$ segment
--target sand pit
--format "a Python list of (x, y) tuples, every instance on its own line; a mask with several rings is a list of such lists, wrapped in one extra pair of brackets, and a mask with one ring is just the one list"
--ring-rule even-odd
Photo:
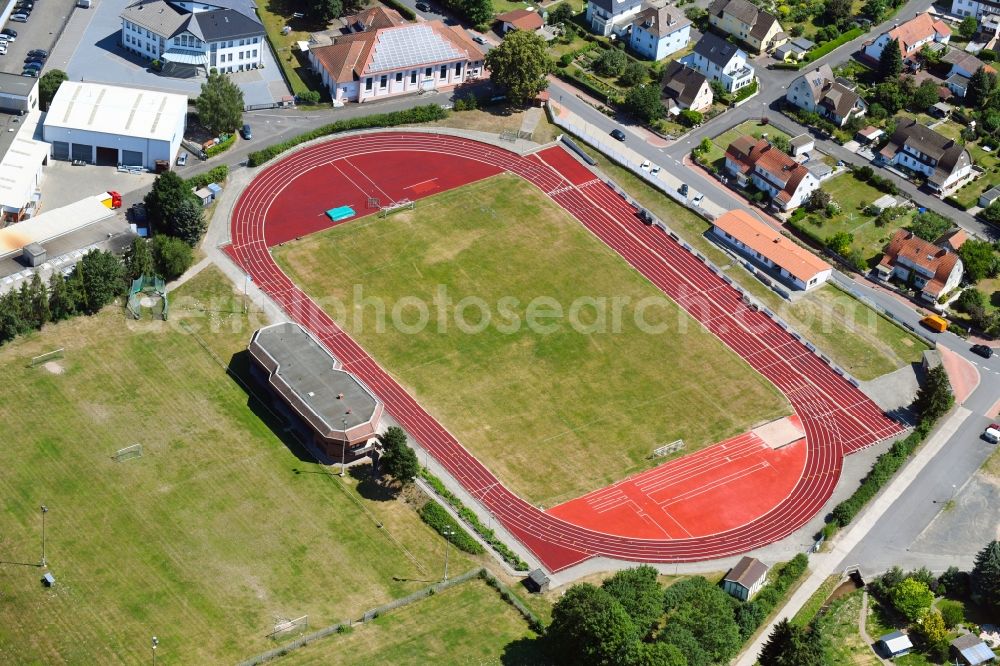
[(59, 363), (55, 361), (50, 361), (43, 364), (43, 368), (47, 371), (52, 374), (59, 375), (64, 374), (65, 368)]

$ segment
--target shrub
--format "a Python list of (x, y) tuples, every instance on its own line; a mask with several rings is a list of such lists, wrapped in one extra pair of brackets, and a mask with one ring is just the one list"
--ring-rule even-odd
[(957, 199), (953, 196), (948, 196), (944, 198), (945, 202), (954, 207), (964, 211), (969, 208)]
[(305, 104), (317, 104), (320, 102), (321, 96), (319, 92), (314, 90), (307, 90), (297, 94), (297, 97), (299, 101)]
[(463, 529), (442, 506), (433, 500), (429, 500), (419, 511), (421, 519), (459, 549), (470, 554), (480, 554), (484, 552), (482, 546)]
[(405, 110), (340, 120), (297, 136), (287, 141), (272, 145), (258, 151), (251, 152), (248, 157), (248, 166), (253, 167), (261, 165), (293, 147), (311, 140), (350, 130), (377, 127), (392, 127), (404, 124), (421, 123), (443, 119), (448, 113), (437, 104), (429, 104)]
[(204, 151), (209, 158), (219, 154), (229, 149), (234, 144), (236, 136), (235, 134), (230, 134), (220, 142), (215, 144)]
[(964, 621), (964, 607), (958, 602), (950, 600), (942, 600), (936, 605), (941, 614), (945, 624), (948, 629), (953, 629)]
[(184, 180), (192, 189), (199, 189), (205, 187), (211, 183), (220, 183), (226, 180), (228, 176), (228, 165), (220, 165), (203, 174)]

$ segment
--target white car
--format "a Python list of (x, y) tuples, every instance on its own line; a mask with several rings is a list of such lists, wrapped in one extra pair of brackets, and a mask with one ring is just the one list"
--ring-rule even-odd
[(691, 201), (694, 206), (700, 206), (700, 205), (704, 198), (704, 194), (699, 193), (694, 197), (693, 197)]
[(650, 168), (651, 164), (649, 160), (645, 160), (639, 167), (643, 170), (647, 170), (647, 172)]
[(176, 166), (185, 166), (187, 161), (188, 154), (185, 152), (180, 152), (176, 160)]
[(990, 442), (995, 444), (1000, 443), (1000, 429), (996, 428), (997, 423), (987, 428), (986, 429), (983, 434), (983, 438)]

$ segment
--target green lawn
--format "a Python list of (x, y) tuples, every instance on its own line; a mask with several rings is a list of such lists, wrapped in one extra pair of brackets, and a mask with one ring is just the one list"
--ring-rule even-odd
[(330, 636), (316, 641), (282, 658), (279, 663), (294, 666), (340, 664), (353, 666), (412, 665), (439, 664), (443, 665), (500, 664), (502, 654), (520, 664), (544, 663), (540, 645), (520, 614), (501, 599), (498, 592), (477, 578), (380, 617), (364, 625), (357, 625), (347, 634)]
[[(833, 602), (817, 622), (824, 640), (825, 653), (828, 663), (840, 666), (878, 666), (882, 663), (862, 637), (860, 633), (859, 623), (862, 604), (862, 591), (858, 590)], [(869, 632), (876, 641), (879, 635)]]
[(644, 206), (662, 219), (687, 242), (723, 269), (746, 290), (792, 325), (838, 364), (858, 379), (869, 380), (920, 359), (927, 346), (918, 338), (880, 316), (865, 305), (832, 286), (825, 286), (802, 297), (793, 305), (773, 292), (742, 269), (731, 264), (728, 256), (704, 236), (710, 226), (705, 220), (675, 203), (630, 172), (618, 166), (588, 146), (587, 150), (598, 162), (598, 166)]
[[(273, 646), (265, 637), (276, 616), (309, 615), (312, 626), (328, 625), (423, 587), (439, 576), (445, 545), (404, 502), (359, 499), (354, 482), (298, 457), (283, 440), (283, 429), (233, 378), (246, 376), (245, 345), (253, 329), (265, 323), (254, 313), (249, 323), (229, 282), (210, 268), (171, 295), (171, 322), (152, 325), (126, 321), (119, 307), (56, 325), (0, 348), (0, 367), (5, 389), (0, 418), (4, 426), (4, 463), (0, 468), (0, 560), (0, 663), (136, 664), (150, 657), (150, 636), (159, 636), (162, 664), (228, 664)], [(58, 584), (50, 590), (39, 586), (40, 569), (9, 562), (39, 562), (39, 504), (48, 505), (46, 557)], [(27, 358), (64, 346), (66, 356), (50, 369), (25, 367)], [(143, 446), (142, 458), (115, 463), (110, 454), (135, 442)], [(461, 553), (451, 552), (453, 570), (466, 570), (475, 564)], [(183, 321), (195, 327), (211, 354), (179, 326)]]
[[(906, 628), (906, 622), (891, 609), (886, 609), (875, 597), (869, 596), (869, 613), (867, 619), (867, 632), (874, 638), (889, 633)], [(894, 659), (892, 663), (904, 666), (929, 666), (935, 663), (922, 653), (916, 652)]]
[[(788, 405), (777, 390), (534, 187), (513, 176), (499, 176), (418, 202), (416, 211), (342, 225), (277, 249), (275, 255), (282, 268), (320, 302), (432, 413), (512, 489), (532, 502), (550, 506), (664, 461), (646, 459), (655, 447), (683, 438), (685, 454), (788, 412)], [(377, 332), (377, 307), (360, 305), (354, 285), (363, 285), (364, 296), (383, 299), (385, 312), (403, 312), (401, 326), (387, 325)], [(568, 316), (528, 323), (539, 307), (559, 307)], [(656, 305), (645, 310), (647, 321), (660, 329), (646, 328), (637, 321), (637, 307), (645, 298)], [(419, 307), (400, 298), (428, 303), (428, 326), (417, 326)], [(456, 324), (455, 305), (465, 299), (474, 306), (462, 310), (466, 333)], [(446, 287), (450, 302), (440, 307), (439, 287)]]
[[(301, 7), (290, 0), (268, 0), (257, 5), (257, 12), (275, 52), (275, 56), (290, 83), (293, 95), (312, 89), (321, 90), (319, 82), (308, 68), (306, 59), (300, 60), (297, 51), (296, 41), (309, 41), (310, 33), (326, 29), (326, 25), (311, 25), (304, 19), (296, 19), (292, 17), (293, 13), (303, 11)], [(286, 25), (293, 29), (286, 35), (281, 32)]]
[(749, 120), (726, 131), (711, 140), (721, 152), (723, 156), (729, 145), (735, 140), (741, 136), (750, 135), (758, 139), (764, 134), (768, 134), (768, 138), (773, 138), (777, 136), (782, 136), (791, 140), (792, 137), (773, 126), (769, 124), (765, 125), (755, 120)]
[(976, 180), (964, 186), (952, 195), (961, 203), (967, 207), (978, 206), (978, 199), (981, 194), (995, 186), (1000, 185), (1000, 161), (995, 150), (987, 152), (977, 143), (965, 144), (975, 164), (984, 169), (984, 173)]
[(827, 577), (817, 590), (813, 593), (792, 619), (791, 622), (797, 626), (804, 627), (810, 623), (823, 605), (840, 582), (840, 576), (836, 575), (832, 575)]

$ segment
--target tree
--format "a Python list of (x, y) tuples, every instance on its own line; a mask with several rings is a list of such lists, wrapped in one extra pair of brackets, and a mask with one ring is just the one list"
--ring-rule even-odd
[(307, 0), (306, 7), (306, 11), (311, 19), (324, 24), (344, 14), (344, 7), (341, 0)]
[(643, 82), (647, 76), (647, 69), (640, 63), (633, 61), (629, 61), (619, 78), (619, 83), (625, 86), (630, 87)]
[(689, 109), (682, 109), (678, 115), (678, 120), (684, 125), (688, 127), (694, 127), (700, 124), (703, 120), (703, 113)]
[(567, 2), (562, 2), (554, 7), (549, 13), (547, 19), (549, 24), (552, 25), (560, 24), (571, 20), (573, 16), (573, 7)]
[(118, 257), (109, 252), (98, 250), (92, 250), (85, 255), (78, 264), (79, 272), (81, 276), (85, 300), (83, 310), (88, 314), (94, 314), (110, 302), (123, 291), (123, 272), (121, 263)]
[(151, 254), (154, 272), (168, 282), (177, 279), (193, 264), (193, 252), (191, 246), (181, 239), (159, 233), (152, 240)]
[(945, 589), (945, 593), (954, 598), (961, 598), (965, 596), (969, 593), (969, 573), (959, 570), (956, 566), (951, 566), (939, 577), (939, 590), (942, 585)]
[(937, 84), (932, 80), (924, 80), (914, 91), (910, 99), (909, 108), (916, 113), (924, 112), (931, 106), (939, 101)]
[(824, 662), (822, 647), (818, 631), (815, 627), (811, 629), (799, 627), (792, 624), (785, 618), (777, 623), (762, 648), (758, 661), (769, 666), (823, 666)]
[(201, 124), (215, 134), (234, 132), (243, 122), (242, 117), (244, 106), (244, 98), (241, 89), (227, 76), (220, 72), (211, 72), (206, 81), (202, 84), (200, 94), (195, 103), (199, 118)]
[(562, 664), (586, 664), (590, 666), (616, 666), (624, 662), (623, 656), (638, 649), (638, 633), (632, 621), (623, 607), (608, 591), (586, 583), (572, 586), (552, 608), (552, 620), (545, 634), (545, 640), (553, 661)]
[(642, 122), (649, 123), (660, 118), (665, 114), (665, 110), (660, 100), (660, 92), (658, 87), (650, 84), (641, 84), (630, 89), (626, 95), (624, 107)]
[(634, 657), (628, 666), (690, 666), (690, 661), (679, 648), (669, 643), (657, 641), (652, 643), (639, 643)]
[(15, 338), (22, 332), (24, 325), (21, 319), (17, 291), (9, 290), (0, 297), (0, 343), (6, 342)]
[(831, 25), (836, 24), (851, 16), (852, 3), (851, 0), (826, 0), (823, 13), (824, 18), (827, 23)]
[(595, 72), (607, 77), (615, 77), (621, 75), (629, 61), (623, 50), (616, 48), (611, 48), (606, 50), (594, 61), (592, 66)]
[(838, 232), (827, 239), (826, 244), (833, 252), (842, 256), (846, 256), (849, 252), (854, 239), (853, 234), (846, 232)]
[(941, 601), (937, 604), (944, 626), (948, 629), (953, 629), (964, 622), (964, 608), (960, 603), (946, 599)]
[(986, 209), (982, 210), (979, 214), (984, 220), (993, 224), (1000, 224), (1000, 200), (991, 203)]
[(963, 39), (967, 41), (972, 39), (978, 29), (978, 20), (973, 16), (970, 16), (963, 18), (958, 27), (958, 32)]
[(631, 619), (641, 638), (646, 636), (653, 628), (663, 614), (663, 591), (658, 581), (656, 569), (648, 565), (620, 571), (610, 578), (604, 581), (601, 587), (620, 603)]
[(419, 472), (420, 466), (415, 453), (412, 448), (408, 446), (405, 432), (397, 426), (391, 426), (380, 438), (383, 450), (380, 460), (380, 469), (404, 486), (412, 482)]
[(774, 136), (769, 138), (769, 143), (782, 152), (791, 155), (791, 143), (789, 138), (782, 134), (777, 134)]
[(884, 81), (893, 81), (897, 80), (903, 69), (902, 55), (900, 49), (898, 39), (891, 39), (884, 47), (879, 60), (878, 73), (880, 79)]
[(987, 71), (981, 65), (973, 74), (968, 83), (965, 99), (966, 104), (971, 108), (975, 109), (984, 107), (990, 96), (996, 87), (997, 82), (997, 78), (996, 74)]
[(1000, 541), (993, 540), (978, 553), (970, 577), (971, 590), (973, 597), (981, 603), (996, 610), (1000, 610)]
[(812, 191), (806, 201), (806, 208), (810, 211), (824, 211), (832, 201), (832, 196), (827, 192), (819, 188)]
[(547, 86), (546, 76), (550, 69), (550, 63), (546, 50), (546, 43), (541, 37), (531, 32), (516, 30), (507, 34), (500, 45), (490, 50), (485, 57), (486, 66), (490, 70), (492, 82), (506, 92), (507, 99), (512, 105), (523, 106)]
[(58, 89), (62, 83), (68, 80), (68, 76), (64, 71), (57, 69), (53, 69), (46, 72), (39, 80), (39, 91), (40, 105), (43, 110), (47, 110)]
[(123, 267), (125, 278), (129, 282), (144, 276), (152, 276), (154, 273), (153, 258), (149, 248), (147, 240), (141, 237), (136, 237), (123, 256)]
[(949, 634), (941, 612), (935, 608), (923, 613), (917, 624), (918, 630), (924, 639), (930, 652), (935, 656), (938, 661), (943, 661), (947, 659), (949, 650)]
[(184, 180), (173, 171), (166, 171), (156, 178), (150, 191), (144, 198), (147, 215), (153, 229), (159, 233), (171, 233), (173, 226), (172, 220), (184, 201), (190, 201), (200, 204), (192, 190)]
[(971, 315), (985, 310), (987, 299), (985, 293), (973, 287), (968, 287), (961, 292), (954, 305), (957, 310)]
[(949, 411), (954, 403), (954, 398), (947, 374), (942, 366), (938, 366), (928, 371), (924, 384), (918, 390), (913, 405), (922, 421), (933, 422)]
[(49, 295), (49, 305), (51, 320), (57, 322), (68, 318), (76, 313), (76, 304), (73, 299), (64, 276), (61, 272), (56, 271), (50, 276), (48, 293)]
[(934, 600), (934, 596), (925, 582), (909, 578), (905, 578), (890, 590), (889, 596), (893, 606), (911, 622), (916, 622), (925, 613), (929, 610)]
[(987, 241), (968, 239), (958, 250), (958, 254), (962, 261), (966, 277), (972, 282), (977, 282), (984, 279), (995, 277), (1000, 269), (1000, 259), (994, 250), (993, 244)]
[(51, 320), (51, 311), (49, 305), (49, 301), (48, 292), (37, 271), (33, 275), (28, 291), (29, 295), (29, 299), (27, 304), (32, 325), (36, 328), (39, 329)]
[(207, 227), (207, 222), (204, 216), (204, 210), (200, 202), (191, 198), (185, 198), (179, 204), (174, 211), (172, 216), (168, 219), (168, 227), (164, 230), (167, 234), (181, 239), (193, 247), (199, 242)]
[[(679, 628), (687, 631), (706, 654), (709, 663), (726, 663), (739, 651), (742, 644), (733, 609), (736, 602), (720, 588), (709, 583), (702, 577), (698, 576), (684, 580), (669, 587), (664, 593), (664, 608), (667, 614), (666, 629)], [(676, 645), (683, 650), (691, 662), (690, 655), (682, 645)]]
[(908, 97), (897, 79), (890, 79), (874, 85), (872, 98), (876, 104), (885, 109), (887, 113), (894, 114), (904, 107), (908, 101)]
[(928, 210), (915, 216), (908, 229), (913, 232), (916, 236), (932, 243), (934, 242), (952, 228), (952, 224), (950, 220), (932, 211)]

